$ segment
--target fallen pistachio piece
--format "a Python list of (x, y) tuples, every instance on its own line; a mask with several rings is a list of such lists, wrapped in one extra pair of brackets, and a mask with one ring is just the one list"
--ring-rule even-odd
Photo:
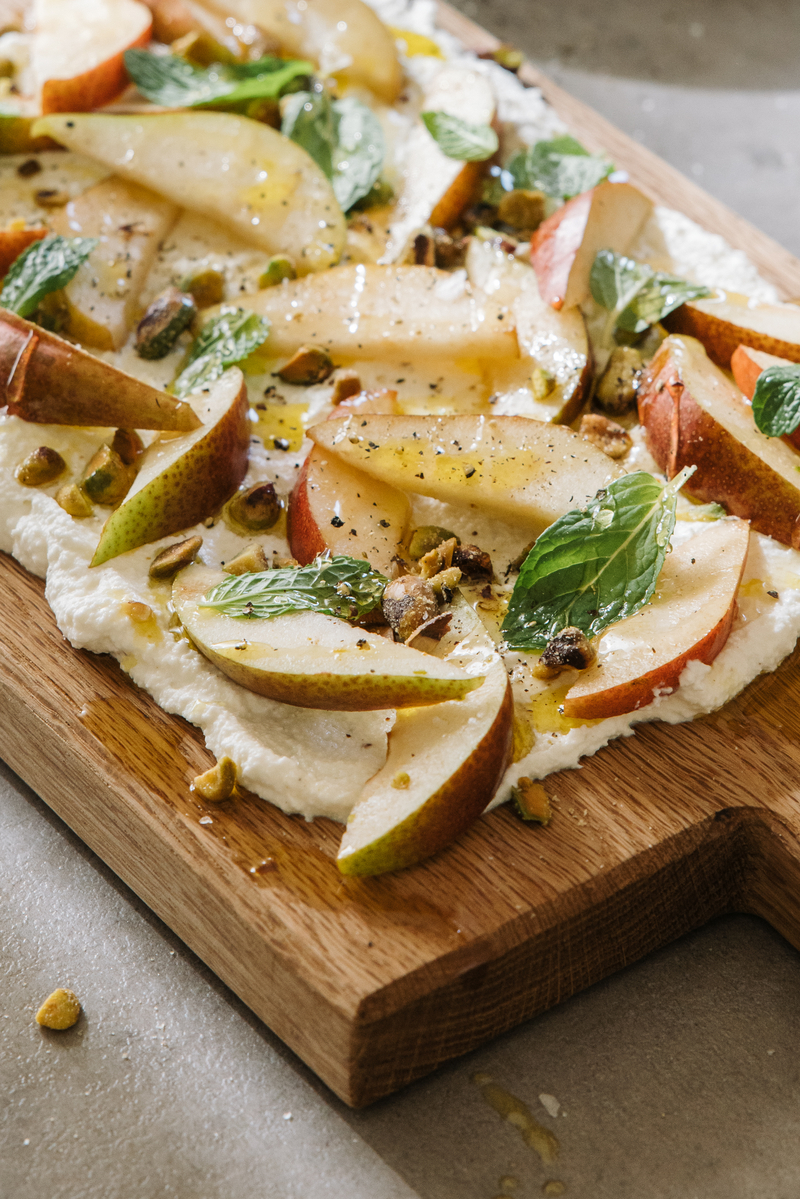
[(135, 349), (139, 356), (147, 360), (156, 360), (165, 357), (172, 348), (179, 335), (191, 324), (198, 312), (194, 296), (172, 286), (155, 298), (148, 307), (137, 327)]
[(134, 464), (144, 451), (144, 445), (136, 429), (117, 428), (111, 443), (111, 449), (118, 453), (124, 464), (129, 466)]
[(382, 603), (383, 613), (398, 639), (405, 642), (417, 629), (438, 614), (438, 604), (435, 593), (429, 582), (416, 575), (405, 575), (390, 582), (385, 588)]
[(269, 259), (266, 267), (258, 281), (258, 286), (262, 289), (280, 284), (284, 279), (293, 280), (297, 278), (295, 263), (289, 255), (274, 255)]
[(620, 425), (601, 414), (589, 413), (582, 416), (579, 433), (612, 459), (620, 459), (627, 454), (633, 443), (629, 433)]
[(104, 506), (115, 507), (124, 499), (136, 475), (136, 469), (131, 465), (126, 465), (119, 453), (109, 445), (103, 445), (95, 453), (85, 468), (81, 483), (82, 488), (91, 501)]
[(156, 579), (169, 579), (181, 569), (191, 564), (202, 546), (204, 540), (198, 536), (193, 536), (165, 548), (152, 561), (149, 570), (149, 577)]
[(40, 446), (25, 457), (17, 466), (15, 472), (15, 478), (22, 486), (31, 487), (38, 487), (47, 485), (55, 481), (67, 468), (65, 461), (57, 451), (48, 446)]
[(408, 551), (410, 558), (415, 561), (420, 559), (443, 543), (452, 539), (459, 540), (453, 532), (442, 527), (433, 525), (427, 525), (414, 528), (409, 542)]
[(73, 518), (80, 519), (92, 516), (94, 511), (93, 505), (79, 485), (73, 482), (65, 485), (59, 489), (55, 496), (55, 500), (64, 511)]
[(36, 1021), (39, 1025), (55, 1030), (65, 1030), (75, 1025), (81, 1013), (81, 1005), (74, 992), (68, 989), (57, 988), (43, 1003), (36, 1014)]
[(542, 784), (524, 776), (517, 780), (516, 787), (512, 789), (512, 801), (515, 812), (525, 821), (538, 823), (547, 826), (552, 818), (552, 811), (549, 798)]
[(550, 640), (542, 653), (538, 662), (532, 669), (533, 676), (545, 680), (555, 678), (565, 669), (584, 670), (595, 661), (597, 653), (593, 644), (579, 628), (567, 627)]
[(235, 762), (227, 755), (218, 760), (215, 766), (202, 774), (195, 777), (192, 784), (193, 789), (208, 802), (217, 803), (225, 801), (232, 796), (236, 786), (237, 770)]
[(246, 547), (235, 557), (222, 567), (224, 573), (237, 576), (247, 573), (259, 573), (270, 569), (270, 564), (261, 546), (255, 543)]
[(281, 502), (275, 491), (274, 485), (269, 482), (262, 482), (254, 485), (244, 491), (237, 492), (229, 502), (224, 513), (228, 519), (248, 532), (262, 532), (273, 528), (280, 516), (282, 509)]
[(305, 386), (320, 383), (329, 377), (333, 370), (333, 364), (330, 357), (326, 351), (320, 347), (314, 346), (301, 346), (277, 374), (285, 383)]
[(224, 298), (224, 277), (221, 271), (212, 268), (208, 268), (193, 275), (189, 274), (182, 279), (180, 286), (180, 291), (191, 295), (198, 308), (209, 307), (222, 302)]

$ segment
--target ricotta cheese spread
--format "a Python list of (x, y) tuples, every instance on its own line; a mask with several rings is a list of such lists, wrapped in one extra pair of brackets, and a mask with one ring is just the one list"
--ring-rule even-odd
[[(24, 488), (14, 478), (16, 464), (43, 443), (61, 453), (73, 477), (114, 430), (37, 425), (0, 413), (0, 548), (46, 582), (46, 597), (62, 633), (74, 647), (113, 655), (126, 673), (162, 707), (199, 727), (212, 754), (234, 759), (244, 786), (289, 813), (346, 820), (364, 785), (384, 764), (394, 712), (329, 712), (290, 707), (255, 694), (232, 682), (196, 651), (173, 618), (169, 584), (148, 579), (148, 567), (156, 552), (176, 537), (128, 552), (96, 568), (88, 569), (105, 518), (72, 519), (53, 499), (57, 487)], [(531, 714), (532, 748), (508, 769), (491, 806), (504, 802), (521, 775), (536, 779), (572, 766), (643, 721), (683, 722), (720, 707), (763, 671), (773, 670), (792, 649), (800, 631), (800, 553), (753, 532), (733, 630), (724, 648), (710, 666), (694, 661), (686, 667), (677, 690), (628, 715), (589, 721), (568, 720), (560, 712), (559, 684), (536, 680), (521, 655), (506, 655), (515, 700)], [(565, 131), (563, 124), (535, 88), (527, 88), (495, 63), (479, 60), (435, 26), (433, 0), (371, 0), (384, 22), (433, 39), (441, 56), (413, 55), (402, 59), (410, 80), (425, 89), (446, 63), (466, 65), (490, 82), (506, 144), (528, 145)], [(679, 213), (660, 206), (633, 254), (677, 275), (770, 301), (777, 297), (743, 254)], [(300, 389), (280, 384), (285, 424), (278, 430), (256, 406), (272, 383), (270, 375), (248, 375), (253, 437), (246, 485), (269, 480), (286, 502), (309, 445), (302, 431), (332, 411), (330, 384)], [(145, 303), (179, 275), (198, 267), (222, 270), (231, 290), (254, 291), (264, 255), (244, 251), (238, 238), (220, 243), (216, 225), (188, 212), (179, 219), (161, 249), (142, 295)], [(437, 389), (423, 368), (389, 360), (353, 362), (365, 387), (395, 387), (406, 411), (439, 411), (468, 410), (479, 386), (468, 365), (454, 369)], [(413, 523), (441, 525), (489, 552), (500, 580), (525, 546), (528, 536), (498, 520), (424, 497), (412, 497)], [(45, 184), (75, 196), (108, 172), (78, 154), (39, 153)], [(146, 363), (131, 348), (99, 352), (106, 360), (160, 388), (173, 379), (185, 349), (185, 339), (167, 358)], [(213, 567), (230, 560), (247, 542), (219, 518), (184, 533), (203, 536), (200, 560)], [(401, 175), (415, 168), (403, 155), (410, 125), (400, 106), (394, 120), (394, 169)], [(708, 527), (693, 517), (693, 505), (681, 499), (674, 538), (676, 545)], [(623, 467), (658, 472), (635, 429), (634, 446)], [(22, 189), (4, 194), (3, 216), (30, 219)], [(268, 557), (288, 555), (286, 539), (281, 531), (257, 537)], [(490, 603), (471, 596), (487, 626), (496, 629), (497, 600), (505, 593), (501, 583)], [(458, 299), (466, 284), (466, 274), (457, 272), (441, 302)], [(9, 156), (0, 166), (1, 182), (13, 179), (20, 156)], [(613, 647), (613, 630), (601, 642), (600, 655)], [(389, 232), (398, 244), (409, 229), (397, 226)], [(431, 388), (437, 393), (424, 404), (418, 397)]]

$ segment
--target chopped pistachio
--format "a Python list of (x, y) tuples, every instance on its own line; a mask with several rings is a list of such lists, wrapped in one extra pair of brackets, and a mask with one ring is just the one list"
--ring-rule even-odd
[(525, 189), (514, 189), (504, 193), (498, 204), (497, 215), (498, 220), (516, 230), (532, 231), (539, 227), (545, 216), (547, 198), (542, 191)]
[(621, 425), (600, 414), (590, 413), (582, 416), (579, 433), (612, 459), (619, 459), (625, 456), (633, 444), (631, 436)]
[(405, 575), (390, 582), (385, 589), (382, 602), (383, 612), (387, 621), (400, 641), (405, 641), (422, 625), (438, 613), (438, 602), (434, 591), (430, 584), (416, 575)]
[(141, 438), (136, 430), (132, 429), (118, 428), (115, 433), (110, 446), (120, 457), (125, 465), (133, 465), (144, 451), (144, 445)]
[(156, 360), (166, 356), (179, 336), (193, 321), (197, 313), (197, 308), (193, 294), (183, 292), (172, 286), (163, 292), (152, 301), (138, 325), (136, 333), (135, 349), (139, 356), (148, 360)]
[(221, 302), (224, 298), (225, 282), (223, 272), (213, 268), (206, 268), (194, 274), (187, 274), (180, 283), (180, 291), (191, 294), (198, 308), (205, 308)]
[(82, 488), (91, 501), (104, 506), (114, 507), (124, 499), (136, 475), (135, 467), (124, 463), (119, 453), (108, 445), (103, 445), (97, 451), (86, 466), (81, 481)]
[(250, 533), (263, 532), (273, 528), (281, 515), (282, 505), (271, 482), (258, 483), (243, 491), (237, 492), (229, 502), (225, 510), (226, 519)]
[(219, 42), (206, 30), (192, 30), (173, 42), (169, 48), (172, 55), (183, 58), (193, 65), (200, 67), (208, 67), (215, 63), (232, 64), (238, 61), (230, 49)]
[(232, 575), (239, 575), (247, 573), (258, 573), (270, 569), (270, 564), (261, 546), (255, 543), (248, 546), (221, 568), (226, 573)]
[(512, 789), (512, 801), (514, 809), (519, 817), (527, 822), (534, 822), (547, 826), (552, 818), (552, 811), (549, 797), (541, 783), (534, 781), (524, 776), (517, 780), (516, 787)]
[(360, 376), (355, 370), (347, 368), (335, 371), (331, 378), (333, 389), (331, 397), (331, 402), (336, 405), (353, 396), (358, 394), (362, 391)]
[(493, 568), (490, 555), (474, 544), (455, 546), (452, 557), (452, 566), (459, 568), (463, 576), (472, 581), (480, 581), (491, 580), (493, 573)]
[(333, 370), (333, 364), (329, 355), (325, 350), (317, 346), (301, 346), (277, 374), (286, 383), (298, 385), (310, 385), (322, 382), (329, 377)]
[(459, 543), (457, 536), (451, 531), (442, 527), (433, 525), (425, 525), (414, 528), (409, 543), (408, 552), (411, 559), (417, 561), (446, 541), (454, 539)]
[(532, 671), (535, 677), (545, 680), (556, 678), (564, 669), (573, 669), (582, 670), (587, 668), (595, 661), (597, 654), (596, 648), (581, 630), (575, 627), (567, 627), (549, 641)]
[(450, 603), (454, 591), (458, 586), (461, 580), (461, 572), (459, 568), (452, 566), (447, 567), (431, 577), (429, 581), (434, 592), (444, 603)]
[(280, 284), (284, 279), (293, 280), (297, 278), (297, 274), (294, 260), (286, 255), (274, 255), (269, 259), (265, 269), (260, 276), (258, 282), (259, 288), (266, 288)]
[(215, 803), (222, 802), (230, 798), (233, 794), (236, 786), (237, 776), (237, 770), (235, 762), (229, 756), (223, 756), (214, 766), (202, 774), (195, 777), (192, 784), (193, 789), (205, 800)]
[(152, 561), (149, 570), (149, 577), (156, 579), (168, 579), (193, 561), (203, 544), (203, 539), (198, 536), (193, 536), (165, 548)]
[(73, 1027), (81, 1015), (81, 1005), (73, 990), (58, 987), (43, 1003), (36, 1014), (36, 1022), (41, 1026), (60, 1031)]
[(643, 361), (641, 353), (633, 347), (623, 345), (615, 347), (597, 388), (596, 397), (599, 405), (604, 411), (613, 415), (619, 415), (628, 411), (635, 405)]
[(59, 506), (73, 518), (80, 519), (92, 516), (94, 511), (93, 505), (79, 485), (73, 482), (62, 487), (56, 492), (55, 499)]
[(443, 570), (451, 567), (454, 552), (458, 544), (458, 539), (454, 535), (439, 544), (418, 560), (422, 578), (429, 579)]
[(547, 371), (543, 367), (536, 366), (532, 372), (530, 379), (530, 386), (534, 399), (539, 402), (546, 400), (554, 389), (556, 382), (555, 378)]
[(18, 465), (15, 470), (15, 478), (22, 485), (28, 487), (37, 487), (49, 485), (65, 472), (67, 467), (63, 457), (55, 450), (48, 446), (40, 446), (25, 457)]

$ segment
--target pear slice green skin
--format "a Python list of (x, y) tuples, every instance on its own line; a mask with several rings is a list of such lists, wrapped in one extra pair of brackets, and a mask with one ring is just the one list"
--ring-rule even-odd
[(179, 573), (173, 585), (173, 606), (194, 646), (233, 681), (251, 691), (293, 706), (335, 711), (365, 711), (412, 707), (416, 709), (461, 700), (484, 683), (482, 674), (468, 674), (459, 667), (324, 614), (309, 612), (292, 613), (268, 619), (231, 617), (199, 605), (206, 592), (225, 577), (222, 572), (196, 564)]
[(194, 526), (217, 511), (242, 482), (247, 470), (250, 431), (246, 388), (240, 371), (233, 367), (211, 386), (208, 396), (196, 397), (196, 405), (204, 422), (198, 429), (164, 440), (156, 441), (145, 451), (136, 480), (122, 503), (108, 518), (90, 566), (94, 567), (132, 549)]
[(463, 833), (485, 810), (501, 781), (510, 758), (513, 738), (513, 697), (505, 665), (476, 614), (464, 600), (457, 599), (453, 606), (453, 628), (446, 634), (436, 651), (446, 661), (483, 663), (484, 684), (458, 704), (447, 703), (434, 708), (399, 711), (389, 738), (388, 758), (383, 768), (366, 783), (348, 821), (336, 862), (341, 873), (350, 876), (373, 876), (411, 866), (438, 852)]

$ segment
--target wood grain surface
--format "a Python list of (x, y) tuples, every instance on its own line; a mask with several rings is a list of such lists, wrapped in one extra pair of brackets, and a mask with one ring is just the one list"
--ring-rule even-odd
[[(794, 944), (800, 946), (800, 687), (797, 652), (774, 674), (761, 677), (724, 710), (687, 726), (641, 725), (636, 736), (614, 743), (580, 768), (549, 778), (556, 814), (549, 828), (528, 827), (502, 809), (481, 820), (456, 844), (423, 866), (376, 880), (345, 880), (334, 865), (341, 826), (288, 816), (254, 797), (206, 807), (190, 789), (191, 778), (212, 763), (197, 729), (163, 711), (131, 685), (112, 659), (72, 650), (57, 630), (40, 582), (0, 555), (0, 754), (114, 871), (347, 1103), (361, 1106), (408, 1083), (721, 913), (745, 910), (765, 917)], [(800, 262), (532, 70), (530, 74), (578, 136), (594, 148), (604, 148), (656, 199), (674, 205), (745, 250), (786, 295), (800, 294)], [(441, 21), (478, 50), (492, 47), (494, 39), (445, 8)]]

